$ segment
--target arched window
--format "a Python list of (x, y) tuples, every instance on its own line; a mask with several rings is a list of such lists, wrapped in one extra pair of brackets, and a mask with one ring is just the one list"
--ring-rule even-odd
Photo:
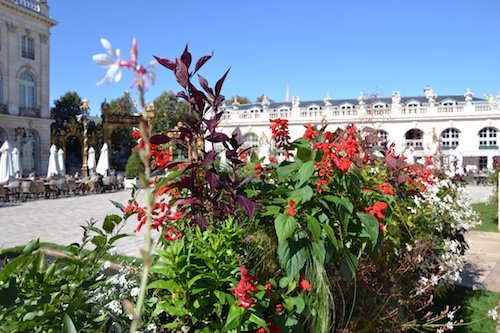
[(454, 128), (450, 128), (446, 129), (442, 132), (440, 137), (441, 137), (442, 148), (445, 149), (452, 149), (456, 148), (459, 144), (459, 140), (460, 132), (458, 129)]
[(256, 134), (252, 133), (247, 133), (244, 137), (244, 141), (243, 148), (257, 148), (258, 146), (258, 137)]
[(32, 75), (27, 72), (20, 73), (20, 100), (19, 104), (20, 108), (35, 108), (36, 103), (35, 88), (35, 80)]
[(376, 134), (378, 135), (376, 136), (382, 140), (378, 142), (378, 145), (381, 146), (386, 144), (388, 139), (388, 132), (384, 130), (377, 130)]
[[(0, 73), (0, 105), (4, 104), (3, 91), (3, 77), (1, 71)], [(1, 114), (1, 110), (0, 112)]]
[(497, 143), (497, 129), (493, 127), (487, 127), (482, 129), (479, 133), (479, 148), (482, 149), (494, 149), (498, 148)]
[(419, 129), (412, 129), (408, 131), (407, 131), (405, 135), (405, 143), (406, 147), (410, 147), (411, 146), (415, 148), (417, 150), (422, 150), (423, 148), (423, 131)]
[(26, 130), (26, 136), (21, 137), (20, 147), (20, 151), (21, 163), (23, 172), (27, 173), (32, 172), (38, 172), (38, 163), (39, 159), (38, 152), (38, 143), (39, 145), (38, 135), (35, 131), (31, 130)]
[(6, 139), (6, 135), (3, 129), (1, 127), (0, 130), (0, 148)]

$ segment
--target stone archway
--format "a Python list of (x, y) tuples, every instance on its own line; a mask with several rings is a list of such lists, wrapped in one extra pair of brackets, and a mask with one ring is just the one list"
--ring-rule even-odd
[(65, 153), (66, 173), (69, 174), (73, 174), (80, 171), (82, 167), (82, 143), (80, 138), (74, 135), (68, 135), (65, 140), (64, 149)]

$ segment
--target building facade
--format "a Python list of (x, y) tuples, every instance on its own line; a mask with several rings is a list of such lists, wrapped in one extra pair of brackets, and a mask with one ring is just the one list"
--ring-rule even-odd
[(317, 126), (326, 125), (327, 130), (333, 131), (350, 123), (355, 123), (359, 129), (366, 126), (376, 129), (379, 136), (389, 144), (394, 144), (397, 153), (411, 155), (417, 157), (439, 153), (443, 154), (451, 163), (470, 170), (492, 168), (496, 157), (500, 156), (500, 96), (487, 95), (484, 99), (476, 98), (469, 89), (462, 95), (439, 96), (430, 88), (425, 88), (423, 96), (402, 97), (396, 90), (390, 98), (368, 97), (362, 94), (356, 99), (332, 99), (327, 95), (324, 100), (301, 102), (299, 97), (294, 97), (292, 102), (274, 103), (264, 97), (261, 103), (240, 105), (236, 102), (228, 101), (221, 124), (221, 130), (229, 135), (235, 127), (239, 126), (245, 138), (245, 146), (254, 148), (260, 156), (268, 156), (275, 153), (269, 127), (270, 119), (281, 118), (288, 119), (291, 139), (297, 139), (304, 134), (305, 124), (309, 123)]
[(49, 8), (46, 0), (0, 0), (0, 144), (7, 140), (20, 151), (22, 169), (24, 173), (32, 172), (43, 173), (47, 170), (51, 134), (50, 127), (52, 122), (49, 107), (50, 29), (57, 23), (49, 17)]

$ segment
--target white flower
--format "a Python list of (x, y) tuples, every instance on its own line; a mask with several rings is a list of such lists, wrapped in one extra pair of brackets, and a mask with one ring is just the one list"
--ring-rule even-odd
[(487, 312), (487, 316), (491, 318), (496, 321), (498, 318), (498, 314), (496, 309), (492, 309)]
[(444, 328), (440, 328), (435, 332), (438, 333), (444, 333), (444, 331), (445, 333)]
[(406, 244), (406, 250), (409, 252), (411, 252), (413, 249), (412, 245), (408, 244)]
[(450, 311), (447, 315), (448, 318), (451, 322), (454, 318), (454, 311)]
[(109, 261), (105, 261), (103, 265), (103, 269), (105, 270), (109, 268), (111, 264)]
[(102, 46), (106, 49), (107, 53), (97, 54), (92, 57), (94, 62), (95, 62), (102, 67), (108, 68), (106, 74), (102, 80), (97, 83), (97, 86), (105, 82), (109, 83), (113, 81), (118, 83), (121, 79), (122, 74), (120, 69), (121, 53), (119, 49), (114, 49), (109, 41), (101, 37), (101, 42)]
[(430, 281), (433, 286), (437, 285), (439, 280), (438, 276), (434, 275), (432, 275)]
[(449, 321), (446, 323), (446, 326), (447, 330), (453, 330), (454, 327), (453, 322)]
[(135, 287), (131, 289), (130, 294), (133, 297), (135, 297), (139, 295), (140, 289), (141, 288)]

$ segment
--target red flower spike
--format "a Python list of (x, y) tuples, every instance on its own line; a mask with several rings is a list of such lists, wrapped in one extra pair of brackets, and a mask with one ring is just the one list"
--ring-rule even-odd
[(307, 280), (302, 277), (299, 283), (299, 287), (304, 290), (308, 292), (310, 292), (312, 289), (312, 287), (308, 280)]

